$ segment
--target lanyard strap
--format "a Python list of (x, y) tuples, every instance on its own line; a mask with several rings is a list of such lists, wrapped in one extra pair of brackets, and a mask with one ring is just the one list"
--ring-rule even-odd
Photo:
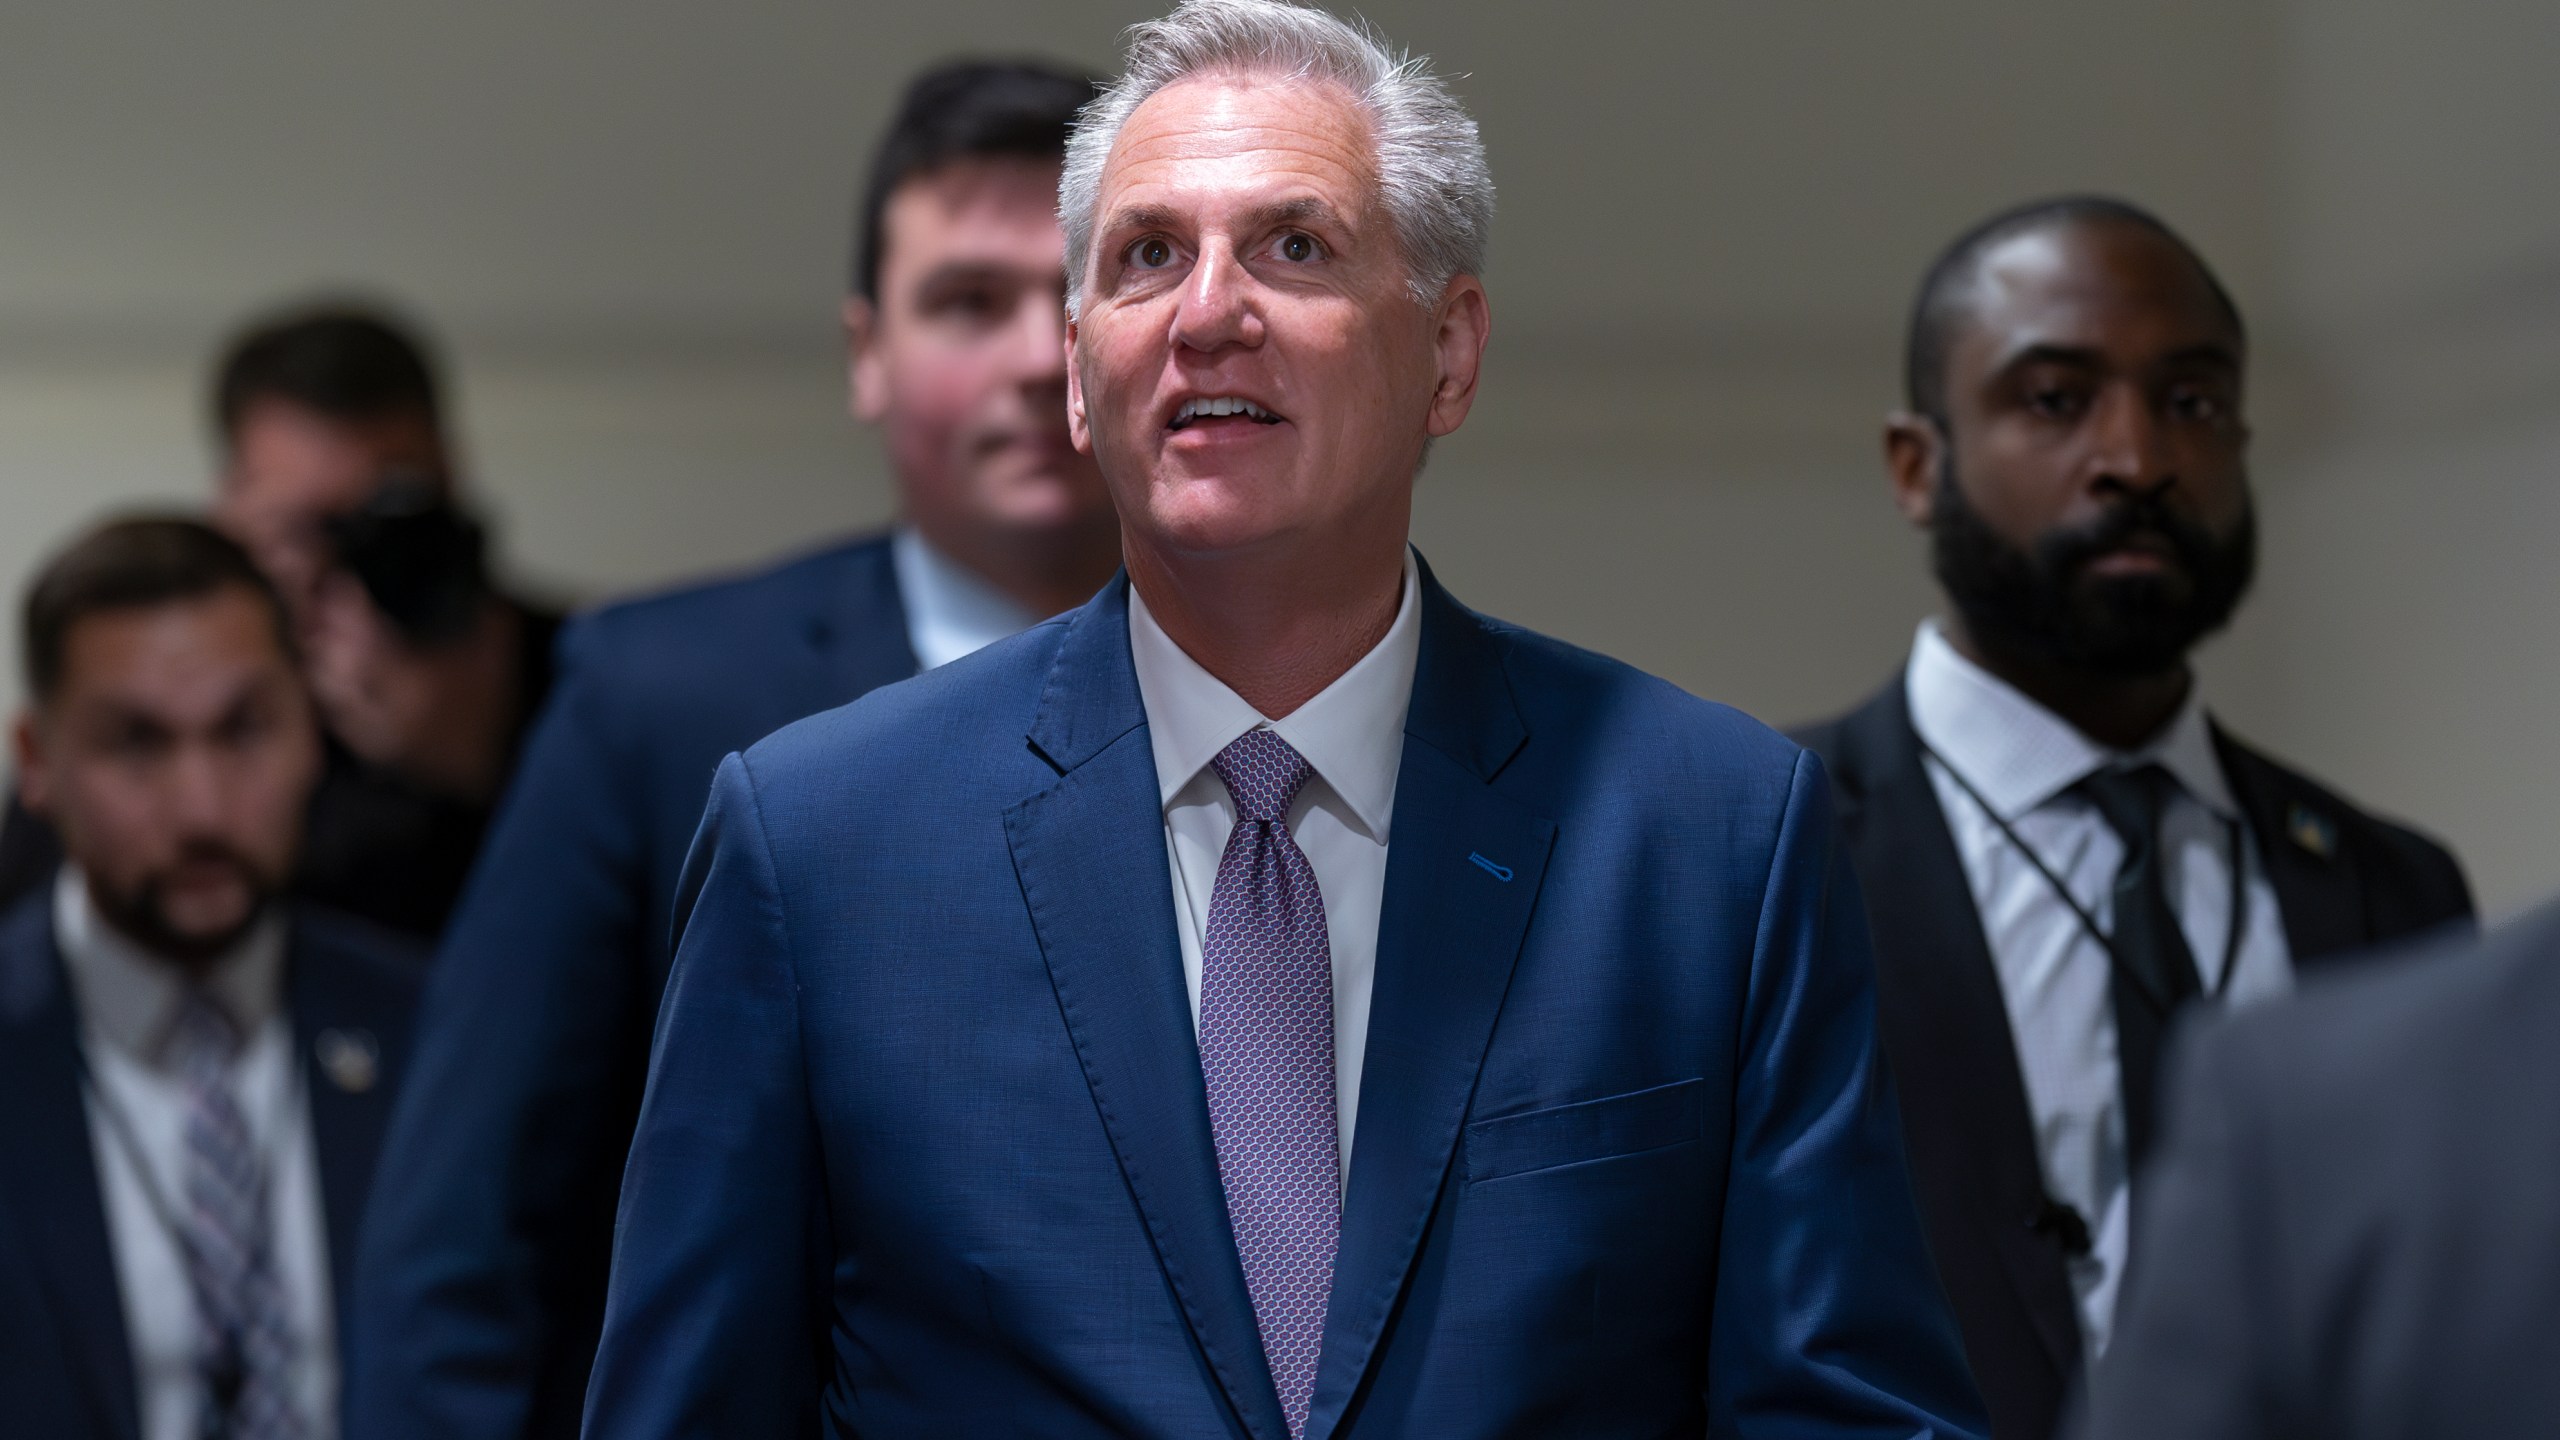
[[(148, 1208), (182, 1258), (192, 1261), (197, 1246), (159, 1180), (126, 1109), (100, 1082), (88, 1060), (85, 1044), (74, 1044), (74, 1054), (80, 1086), (107, 1119), (107, 1127), (136, 1178)], [(257, 1210), (268, 1217), (259, 1258), (272, 1261), (275, 1218), (268, 1205), (278, 1146), (290, 1129), (291, 1108), (300, 1101), (299, 1073), (289, 1050), (278, 1110), (268, 1136), (251, 1142), (256, 1166), (254, 1201)], [(192, 1279), (196, 1268), (189, 1263), (187, 1272)]]
[[(2111, 964), (2138, 981), (2140, 972), (2128, 963), (2110, 934), (2104, 931), (2045, 859), (2017, 832), (1961, 770), (1915, 733), (1915, 738), (1924, 757), (1935, 764), (1962, 791), (2014, 849), (2026, 859), (2078, 921), (2087, 936), (2102, 948)], [(2204, 997), (2210, 1002), (2220, 1002), (2234, 975), (2244, 935), (2247, 906), (2247, 868), (2245, 840), (2240, 820), (2227, 817), (2224, 822), (2231, 888), (2225, 946), (2220, 969)]]

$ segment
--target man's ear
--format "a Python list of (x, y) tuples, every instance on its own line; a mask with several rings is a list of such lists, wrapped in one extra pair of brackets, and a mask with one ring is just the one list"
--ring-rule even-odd
[(890, 402), (889, 385), (884, 360), (880, 352), (878, 307), (872, 300), (858, 295), (845, 298), (841, 312), (846, 337), (849, 411), (859, 422), (876, 423), (886, 414)]
[(11, 731), (20, 802), (30, 813), (42, 818), (49, 818), (51, 795), (44, 759), (44, 744), (32, 709), (21, 709)]
[(1438, 359), (1438, 376), (1427, 418), (1427, 433), (1435, 438), (1456, 431), (1470, 412), (1478, 384), (1483, 354), (1490, 340), (1490, 300), (1477, 277), (1461, 274), (1450, 281), (1435, 309), (1433, 341)]
[(1079, 326), (1077, 320), (1069, 319), (1065, 328), (1064, 340), (1067, 405), (1071, 443), (1080, 454), (1092, 456), (1094, 452), (1081, 386), (1076, 347)]
[(1887, 476), (1895, 504), (1912, 526), (1925, 529), (1932, 524), (1940, 476), (1946, 471), (1947, 439), (1941, 423), (1932, 417), (1909, 411), (1894, 411), (1886, 418), (1883, 435)]

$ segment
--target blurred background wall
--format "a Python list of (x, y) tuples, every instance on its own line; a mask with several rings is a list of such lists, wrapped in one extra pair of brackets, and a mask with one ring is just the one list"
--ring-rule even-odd
[[(1951, 233), (1993, 207), (2053, 190), (2114, 190), (2161, 210), (2214, 259), (2251, 314), (2264, 562), (2258, 595), (2205, 660), (2210, 701), (2239, 730), (2455, 843), (2494, 913), (2560, 883), (2560, 641), (2560, 187), (2550, 180), (2560, 141), (2560, 9), (2543, 0), (2176, 0), (2104, 7), (1981, 0), (1545, 5), (1379, 0), (1367, 13), (1455, 74), (1483, 124), (1502, 197), (1491, 277), (1497, 338), (1475, 419), (1436, 453), (1423, 487), (1418, 539), (1446, 580), (1478, 607), (1608, 650), (1782, 724), (1845, 706), (1887, 676), (1931, 602), (1922, 548), (1885, 503), (1875, 431), (1896, 393), (1900, 313), (1921, 265)], [(965, 49), (1042, 53), (1104, 67), (1140, 5), (1063, 0), (709, 7), (656, 0), (142, 7), (17, 0), (0, 9), (0, 576), (12, 613), (0, 698), (16, 695), (15, 598), (32, 562), (81, 523), (113, 507), (208, 493), (202, 368), (225, 331), (251, 309), (322, 288), (400, 301), (447, 339), (475, 484), (518, 574), (589, 598), (735, 564), (885, 519), (889, 493), (870, 440), (843, 418), (836, 316), (853, 184), (899, 82), (917, 64)]]

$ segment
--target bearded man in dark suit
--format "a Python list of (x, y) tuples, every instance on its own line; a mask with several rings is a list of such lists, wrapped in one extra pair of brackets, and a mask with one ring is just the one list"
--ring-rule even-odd
[(2247, 339), (2238, 309), (2200, 256), (2161, 220), (2124, 202), (2080, 196), (1995, 215), (1953, 243), (1926, 274), (1910, 325), (1907, 409), (1888, 421), (1885, 449), (1895, 501), (1930, 537), (1948, 613), (1921, 626), (1908, 666), (1851, 714), (1798, 733), (1829, 765), (1876, 935), (1880, 1016), (1931, 1244), (2000, 1440), (2045, 1440), (2087, 1357), (2103, 1350), (2128, 1247), (2132, 1176), (2151, 1143), (2159, 1047), (2174, 1017), (2198, 1002), (2246, 1003), (2287, 991), (2297, 974), (2377, 942), (2469, 920), (2469, 891), (2449, 854), (2242, 743), (2208, 715), (2188, 656), (2232, 615), (2251, 578), (2255, 540), (2242, 401)]

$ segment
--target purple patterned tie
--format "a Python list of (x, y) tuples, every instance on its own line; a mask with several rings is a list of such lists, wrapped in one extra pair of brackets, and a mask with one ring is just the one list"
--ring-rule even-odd
[(1312, 772), (1306, 760), (1274, 732), (1257, 728), (1234, 741), (1212, 761), (1239, 812), (1219, 865), (1203, 945), (1199, 1041), (1209, 1112), (1230, 1221), (1273, 1380), (1294, 1438), (1304, 1431), (1322, 1337), (1340, 1221), (1330, 946), (1323, 904), (1313, 870), (1285, 824), (1286, 809)]
[(173, 1043), (187, 1092), (184, 1226), (180, 1238), (199, 1319), (199, 1370), (206, 1388), (199, 1432), (242, 1440), (298, 1440), (307, 1433), (289, 1390), (295, 1344), (274, 1262), (265, 1170), (261, 1155), (231, 1089), (228, 1070), (245, 1037), (210, 995), (193, 989), (182, 1008)]

